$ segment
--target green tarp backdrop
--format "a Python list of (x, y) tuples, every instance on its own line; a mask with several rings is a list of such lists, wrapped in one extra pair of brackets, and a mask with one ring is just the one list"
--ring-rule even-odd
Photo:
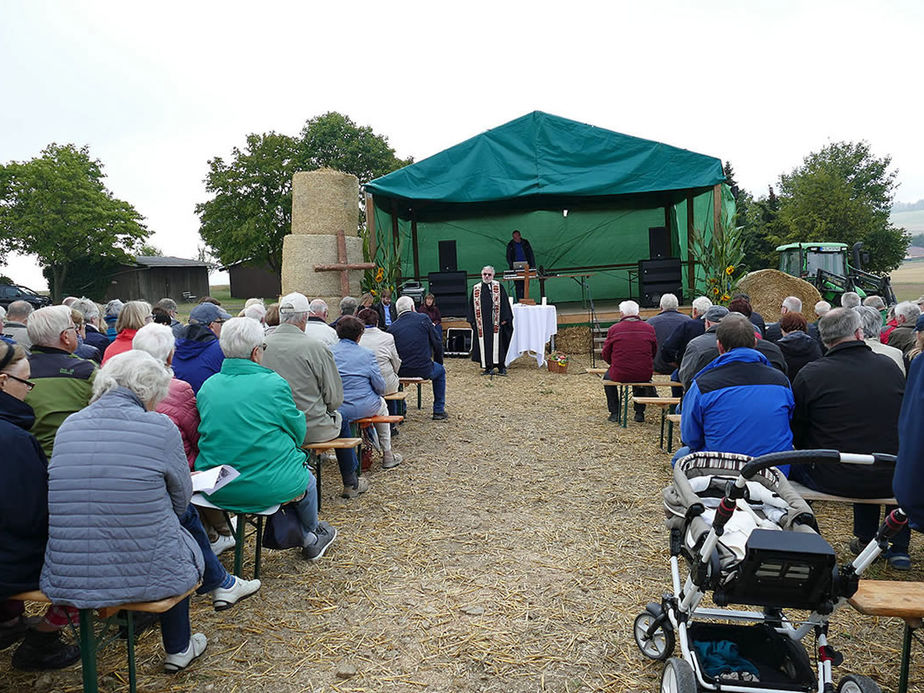
[[(365, 184), (365, 190), (373, 196), (376, 240), (381, 256), (398, 247), (403, 278), (438, 271), (438, 243), (442, 240), (456, 240), (458, 268), (476, 276), (484, 264), (493, 264), (501, 274), (506, 267), (505, 248), (515, 228), (532, 244), (537, 264), (548, 270), (569, 271), (632, 263), (649, 257), (648, 227), (665, 226), (665, 208), (669, 214), (672, 254), (687, 260), (687, 197), (694, 198), (694, 226), (711, 233), (713, 214), (713, 186), (725, 182), (720, 160), (663, 144), (628, 136), (536, 111), (477, 136), (426, 159)], [(627, 269), (589, 269), (595, 274), (588, 280), (595, 300), (637, 296), (637, 284), (629, 286)], [(551, 303), (581, 300), (581, 286), (567, 278), (547, 281), (545, 289)], [(723, 206), (732, 200), (727, 190), (723, 195)], [(538, 287), (533, 283), (530, 294), (538, 296)]]

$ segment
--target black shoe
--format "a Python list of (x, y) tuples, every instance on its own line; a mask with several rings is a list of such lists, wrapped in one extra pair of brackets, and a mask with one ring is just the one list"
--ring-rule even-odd
[(24, 638), (30, 627), (39, 622), (39, 619), (28, 619), (21, 614), (12, 625), (0, 627), (0, 650), (3, 650), (20, 641)]
[(644, 412), (642, 411), (635, 411), (634, 417), (634, 421), (637, 422), (643, 423), (645, 420)]
[(390, 433), (392, 438), (393, 438), (399, 435), (399, 431), (397, 425), (395, 424), (391, 424), (390, 429)]
[(502, 367), (498, 369), (497, 374), (497, 375), (502, 376), (507, 376), (507, 369)]
[(433, 421), (434, 420), (445, 420), (449, 418), (447, 413), (445, 411), (443, 412), (434, 412), (432, 416)]
[(481, 373), (481, 375), (485, 376), (489, 376), (494, 375), (495, 372), (493, 368), (485, 368)]
[(27, 671), (51, 670), (64, 668), (71, 665), (80, 660), (80, 648), (74, 645), (69, 645), (62, 641), (59, 631), (41, 632), (30, 629), (26, 634), (23, 642), (12, 656), (12, 664), (14, 668)]
[(617, 423), (621, 421), (621, 416), (617, 413), (613, 413), (608, 417), (608, 421), (611, 422)]

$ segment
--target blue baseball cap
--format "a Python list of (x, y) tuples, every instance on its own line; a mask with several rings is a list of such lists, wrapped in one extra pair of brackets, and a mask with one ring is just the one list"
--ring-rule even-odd
[(920, 332), (924, 331), (924, 314), (921, 314), (917, 319), (914, 330), (916, 332)]
[(190, 313), (190, 320), (200, 324), (207, 325), (213, 322), (222, 322), (231, 318), (232, 316), (213, 303), (207, 302), (203, 302), (195, 307)]

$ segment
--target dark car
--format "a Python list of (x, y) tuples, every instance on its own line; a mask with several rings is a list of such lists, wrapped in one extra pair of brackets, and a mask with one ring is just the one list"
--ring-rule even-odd
[(0, 284), (0, 306), (7, 307), (14, 301), (23, 300), (30, 303), (35, 309), (51, 305), (52, 301), (49, 297), (41, 295), (34, 291), (26, 287), (13, 284)]

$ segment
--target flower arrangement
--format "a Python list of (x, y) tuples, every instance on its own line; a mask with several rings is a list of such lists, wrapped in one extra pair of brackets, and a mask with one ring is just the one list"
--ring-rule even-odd
[(566, 373), (569, 360), (569, 356), (563, 353), (556, 351), (552, 351), (547, 359), (547, 367), (550, 372)]
[(705, 240), (705, 233), (695, 229), (692, 250), (703, 270), (705, 283), (705, 294), (716, 304), (723, 304), (730, 301), (737, 281), (744, 273), (744, 269), (741, 265), (744, 255), (741, 227), (733, 227), (733, 217), (724, 210), (720, 224), (709, 240)]
[(378, 247), (374, 259), (371, 255), (368, 239), (368, 235), (363, 235), (363, 253), (365, 262), (376, 262), (376, 268), (365, 270), (361, 284), (362, 291), (370, 293), (378, 302), (384, 290), (389, 289), (394, 295), (396, 291), (401, 269), (400, 256), (400, 243), (397, 251), (389, 254), (384, 245)]

